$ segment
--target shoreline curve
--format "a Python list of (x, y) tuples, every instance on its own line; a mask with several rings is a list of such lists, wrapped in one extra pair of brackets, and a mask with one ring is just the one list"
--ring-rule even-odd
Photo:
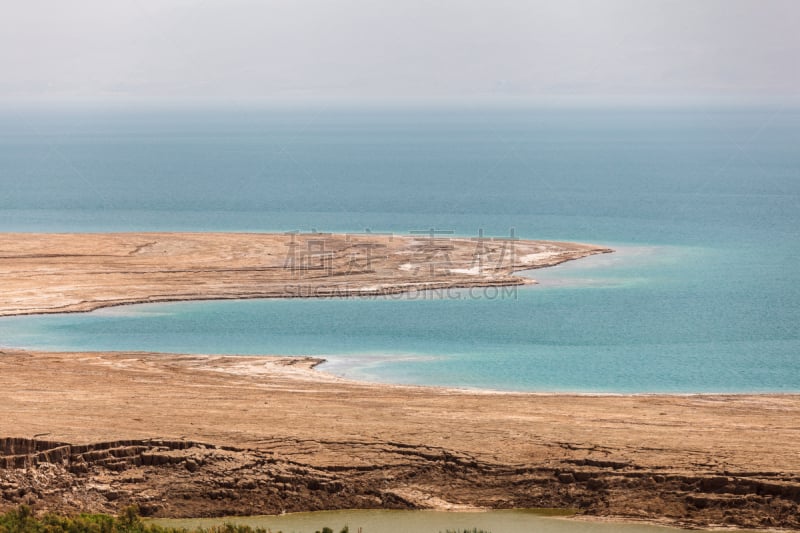
[[(785, 393), (749, 394), (626, 394), (493, 391), (370, 383), (343, 379), (316, 368), (322, 358), (213, 356), (143, 352), (43, 352), (4, 348), (0, 350), (0, 420), (4, 421), (0, 442), (0, 509), (28, 502), (39, 510), (113, 512), (135, 502), (150, 516), (211, 516), (319, 509), (459, 507), (576, 507), (587, 517), (695, 527), (800, 528), (800, 394)], [(371, 291), (405, 291), (437, 284), (437, 288), (478, 287), (527, 283), (514, 274), (612, 250), (592, 245), (543, 241), (515, 241), (513, 260), (507, 260), (508, 241), (365, 235), (305, 234), (137, 234), (0, 234), (0, 315), (90, 311), (115, 305), (208, 299), (292, 297), (290, 288), (342, 287), (356, 296)]]
[[(800, 395), (580, 395), (475, 391), (356, 382), (315, 369), (322, 359), (272, 356), (213, 356), (126, 352), (53, 353), (4, 350), (0, 359), (5, 385), (0, 394), (0, 416), (6, 428), (0, 436), (0, 508), (29, 503), (39, 510), (113, 512), (134, 502), (149, 516), (190, 517), (257, 514), (361, 507), (395, 509), (434, 508), (441, 506), (578, 508), (584, 516), (696, 527), (800, 528), (796, 509), (800, 495)], [(764, 446), (765, 427), (769, 432), (769, 446)]]
[(517, 276), (515, 272), (552, 266), (591, 255), (613, 252), (610, 248), (588, 244), (514, 239), (431, 237), (370, 234), (178, 233), (29, 234), (25, 233), (0, 233), (0, 285), (5, 289), (0, 305), (0, 317), (40, 314), (86, 312), (113, 306), (184, 301), (308, 297), (370, 297), (424, 290), (515, 286), (536, 283), (529, 278)]

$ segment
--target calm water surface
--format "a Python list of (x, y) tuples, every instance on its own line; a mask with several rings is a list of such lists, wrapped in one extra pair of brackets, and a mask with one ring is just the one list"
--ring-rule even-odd
[(0, 319), (0, 345), (66, 349), (122, 349), (209, 353), (323, 355), (331, 372), (378, 381), (521, 390), (641, 392), (711, 392), (800, 391), (800, 114), (791, 110), (661, 110), (490, 111), (472, 110), (142, 113), (68, 112), (4, 116), (0, 123), (0, 231), (267, 231), (304, 230), (397, 232), (434, 227), (465, 235), (507, 235), (512, 227), (520, 237), (591, 242), (614, 247), (618, 252), (530, 273), (542, 283), (503, 294), (467, 291), (388, 298), (180, 303), (110, 309), (83, 315), (16, 317)]
[(338, 532), (344, 525), (348, 525), (351, 532), (356, 533), (361, 529), (365, 533), (439, 533), (449, 529), (481, 528), (494, 533), (669, 533), (686, 530), (639, 524), (604, 523), (538, 516), (534, 513), (522, 510), (475, 512), (397, 511), (355, 510), (351, 511), (331, 511), (307, 513), (296, 513), (279, 516), (241, 517), (224, 519), (155, 520), (157, 524), (178, 527), (209, 527), (227, 522), (266, 528), (276, 531), (303, 533), (311, 533), (328, 526)]

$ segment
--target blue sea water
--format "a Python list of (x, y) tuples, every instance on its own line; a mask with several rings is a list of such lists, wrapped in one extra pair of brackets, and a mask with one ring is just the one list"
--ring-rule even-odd
[(107, 309), (87, 314), (0, 318), (0, 345), (58, 349), (115, 349), (210, 353), (323, 355), (330, 361), (322, 368), (351, 377), (381, 381), (516, 390), (621, 392), (800, 391), (800, 111), (773, 109), (694, 109), (658, 110), (510, 110), (468, 109), (362, 110), (70, 111), (4, 114), (0, 119), (0, 231), (362, 231), (366, 229), (399, 233), (434, 227), (465, 235), (507, 235), (512, 227), (521, 238), (574, 240), (611, 246), (617, 252), (528, 273), (541, 284), (505, 292), (459, 291), (364, 299), (313, 299), (175, 303)]

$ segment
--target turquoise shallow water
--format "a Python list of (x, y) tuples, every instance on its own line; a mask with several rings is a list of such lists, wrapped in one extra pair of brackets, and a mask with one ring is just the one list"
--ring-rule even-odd
[(488, 111), (168, 113), (71, 112), (8, 117), (0, 123), (0, 231), (248, 230), (407, 231), (434, 226), (464, 235), (506, 235), (512, 226), (522, 238), (569, 239), (608, 245), (618, 252), (531, 273), (541, 284), (505, 293), (459, 291), (388, 298), (179, 303), (109, 309), (89, 314), (0, 319), (0, 345), (66, 349), (130, 349), (184, 352), (311, 354), (326, 356), (328, 371), (370, 380), (518, 390), (625, 392), (800, 391), (800, 237), (800, 114), (767, 110), (582, 111)]

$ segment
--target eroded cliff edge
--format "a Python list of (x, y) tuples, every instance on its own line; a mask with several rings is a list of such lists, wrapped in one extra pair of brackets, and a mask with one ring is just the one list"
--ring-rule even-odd
[(4, 386), (0, 394), (0, 415), (6, 439), (0, 439), (0, 508), (26, 503), (40, 510), (113, 512), (133, 502), (154, 516), (212, 516), (342, 508), (572, 507), (588, 516), (634, 519), (696, 527), (719, 526), (800, 528), (800, 395), (601, 396), (495, 393), (419, 387), (389, 386), (348, 381), (311, 369), (319, 359), (180, 355), (137, 353), (38, 353), (7, 351), (0, 356)]

